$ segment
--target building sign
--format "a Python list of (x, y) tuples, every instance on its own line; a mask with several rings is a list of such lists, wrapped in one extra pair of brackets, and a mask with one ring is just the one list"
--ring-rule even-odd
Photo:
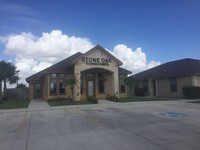
[(84, 57), (81, 59), (83, 60), (81, 61), (86, 63), (86, 65), (90, 65), (103, 66), (109, 66), (109, 64), (113, 62), (112, 61), (110, 58), (98, 58), (88, 57)]

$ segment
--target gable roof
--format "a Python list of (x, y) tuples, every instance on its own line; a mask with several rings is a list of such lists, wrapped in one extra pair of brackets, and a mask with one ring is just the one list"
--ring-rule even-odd
[(107, 55), (115, 61), (116, 61), (117, 65), (120, 66), (124, 64), (118, 59), (106, 50), (101, 46), (99, 45), (97, 45), (82, 55), (75, 59), (72, 63), (74, 64), (79, 60), (93, 51), (97, 49), (101, 51)]
[[(115, 60), (118, 64), (118, 65), (122, 65), (122, 62), (117, 59), (117, 58), (112, 55), (102, 47), (99, 45), (96, 46), (84, 54), (80, 53), (81, 52), (76, 53), (73, 55), (53, 65), (37, 73), (32, 75), (32, 76), (27, 77), (26, 80), (28, 82), (32, 80), (42, 80), (45, 75), (45, 74), (50, 73), (60, 73), (72, 70), (74, 69), (72, 67), (75, 62), (90, 52), (96, 49), (98, 49), (102, 51), (108, 55), (110, 57)], [(124, 74), (131, 74), (131, 72), (123, 68), (119, 67), (119, 73)]]
[(166, 63), (150, 69), (136, 74), (131, 76), (132, 77), (133, 77), (137, 80), (146, 80), (150, 78), (157, 79), (171, 78), (176, 77), (182, 77), (195, 75), (199, 74), (200, 76), (200, 60), (193, 59), (189, 58), (185, 58), (185, 59), (178, 60)]

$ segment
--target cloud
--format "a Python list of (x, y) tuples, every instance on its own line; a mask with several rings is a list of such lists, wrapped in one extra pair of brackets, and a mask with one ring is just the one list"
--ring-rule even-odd
[(148, 63), (147, 60), (146, 55), (139, 46), (134, 52), (131, 48), (130, 48), (123, 44), (117, 44), (119, 45), (115, 46), (112, 52), (113, 54), (114, 55), (123, 62), (123, 67), (129, 70), (134, 74), (139, 72), (156, 66), (161, 64), (160, 62), (152, 61)]
[[(43, 33), (39, 38), (31, 33), (24, 32), (20, 34), (14, 34), (7, 36), (3, 36), (5, 37), (0, 36), (0, 42), (4, 43), (5, 47), (4, 53), (8, 55), (15, 55), (15, 64), (18, 70), (20, 70), (19, 75), (21, 79), (20, 82), (25, 84), (25, 78), (50, 66), (68, 57), (77, 52), (81, 52), (83, 53), (91, 49), (94, 45), (89, 39), (80, 37), (70, 36), (64, 34), (59, 30), (53, 30), (49, 33)], [(112, 50), (108, 50), (124, 63), (123, 67), (135, 73), (155, 66), (160, 64), (160, 62), (152, 61), (148, 63), (146, 58), (146, 54), (142, 50), (141, 48), (138, 48), (134, 51), (130, 48), (123, 44), (118, 44)]]

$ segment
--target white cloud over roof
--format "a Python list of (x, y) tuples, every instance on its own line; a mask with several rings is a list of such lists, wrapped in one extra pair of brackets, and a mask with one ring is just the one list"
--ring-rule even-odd
[[(24, 32), (20, 34), (14, 34), (4, 37), (0, 36), (0, 41), (5, 44), (5, 49), (4, 53), (10, 55), (15, 55), (15, 64), (18, 70), (20, 70), (19, 77), (20, 75), (21, 81), (19, 82), (25, 83), (25, 78), (50, 66), (51, 65), (56, 63), (68, 57), (77, 52), (81, 52), (83, 53), (91, 49), (94, 45), (89, 39), (80, 37), (70, 36), (64, 34), (59, 30), (53, 30), (49, 33), (42, 33), (41, 37), (37, 37), (31, 33)], [(112, 50), (108, 50), (116, 57), (123, 62), (123, 67), (135, 73), (147, 69), (151, 68), (160, 64), (160, 62), (152, 61), (148, 63), (146, 58), (146, 54), (143, 52), (141, 48), (137, 48), (135, 51), (123, 44), (118, 44)]]

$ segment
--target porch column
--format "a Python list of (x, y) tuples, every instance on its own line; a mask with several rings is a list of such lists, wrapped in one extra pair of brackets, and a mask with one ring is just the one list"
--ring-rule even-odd
[(113, 94), (115, 94), (119, 99), (119, 81), (118, 68), (116, 67), (117, 68), (116, 71), (113, 72)]
[(76, 101), (80, 101), (81, 100), (81, 96), (80, 81), (80, 71), (78, 67), (74, 67), (74, 75), (76, 78), (78, 82), (77, 83), (74, 88), (74, 94), (73, 92), (74, 95), (73, 96)]

